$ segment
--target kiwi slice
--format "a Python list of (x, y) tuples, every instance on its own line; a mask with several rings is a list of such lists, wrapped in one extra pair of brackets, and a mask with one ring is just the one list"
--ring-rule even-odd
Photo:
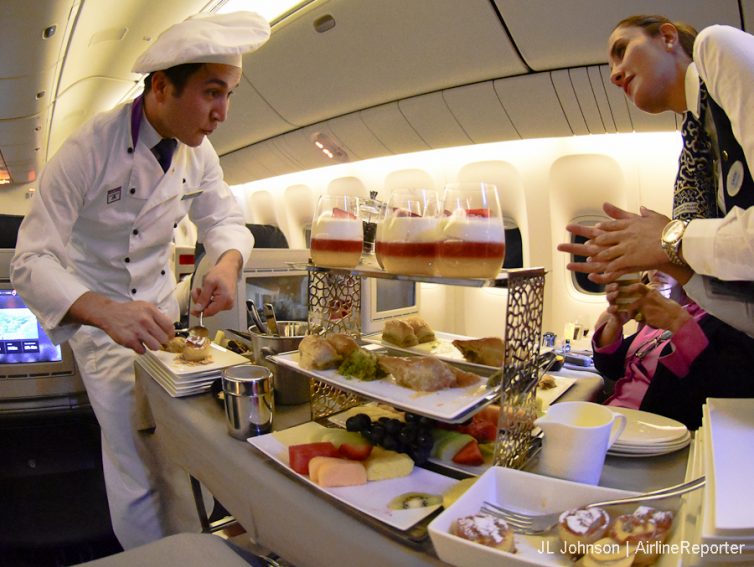
[(391, 500), (388, 505), (389, 509), (398, 510), (416, 509), (419, 508), (433, 506), (442, 504), (442, 496), (433, 494), (417, 492), (409, 492), (397, 496)]

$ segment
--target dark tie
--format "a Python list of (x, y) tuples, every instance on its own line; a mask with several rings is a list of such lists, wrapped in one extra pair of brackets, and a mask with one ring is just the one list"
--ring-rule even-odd
[(176, 140), (171, 138), (164, 138), (152, 148), (155, 153), (158, 161), (164, 172), (166, 172), (170, 166), (172, 160), (172, 156), (177, 145)]
[(713, 151), (710, 138), (704, 128), (704, 119), (708, 106), (707, 100), (708, 96), (705, 84), (700, 84), (700, 116), (698, 120), (689, 110), (685, 113), (682, 129), (683, 146), (679, 159), (679, 167), (674, 189), (673, 208), (673, 218), (688, 220), (696, 218), (714, 218), (719, 216), (716, 200), (717, 186), (714, 171)]

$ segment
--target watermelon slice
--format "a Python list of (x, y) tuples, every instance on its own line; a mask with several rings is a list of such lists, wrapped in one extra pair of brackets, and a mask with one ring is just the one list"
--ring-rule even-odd
[(314, 443), (309, 443), (289, 446), (289, 462), (292, 469), (300, 474), (309, 475), (308, 469), (310, 460), (317, 456), (336, 457), (340, 457), (338, 450), (332, 442), (316, 442)]

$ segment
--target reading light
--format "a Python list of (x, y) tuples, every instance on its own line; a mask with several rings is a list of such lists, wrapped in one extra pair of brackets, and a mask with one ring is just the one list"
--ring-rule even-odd
[(348, 155), (337, 143), (324, 133), (320, 132), (316, 132), (311, 136), (311, 140), (318, 149), (329, 159), (341, 163), (349, 161)]

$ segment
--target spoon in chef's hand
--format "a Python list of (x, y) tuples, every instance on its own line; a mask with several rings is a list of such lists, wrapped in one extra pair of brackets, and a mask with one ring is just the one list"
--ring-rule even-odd
[(204, 309), (201, 309), (199, 316), (199, 324), (191, 327), (188, 332), (190, 335), (207, 338), (209, 337), (209, 330), (203, 326), (203, 315)]

